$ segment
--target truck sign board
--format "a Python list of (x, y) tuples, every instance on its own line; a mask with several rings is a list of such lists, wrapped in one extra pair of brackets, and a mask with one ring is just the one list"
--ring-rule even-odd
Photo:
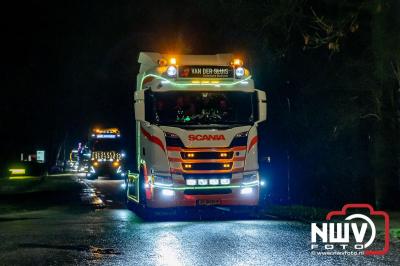
[(196, 66), (190, 65), (192, 66), (180, 66), (178, 69), (180, 79), (181, 78), (234, 78), (234, 75), (233, 68), (229, 66)]

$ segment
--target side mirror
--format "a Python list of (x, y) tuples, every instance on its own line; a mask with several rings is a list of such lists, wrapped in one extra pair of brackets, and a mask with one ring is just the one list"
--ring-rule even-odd
[(144, 94), (144, 90), (138, 90), (140, 91), (135, 91), (134, 96), (134, 106), (135, 116), (135, 120), (140, 121), (145, 121), (145, 113)]
[(267, 107), (266, 94), (264, 91), (258, 90), (257, 89), (258, 106), (259, 112), (258, 110), (259, 116), (259, 118), (257, 122), (262, 122), (266, 120), (267, 118)]

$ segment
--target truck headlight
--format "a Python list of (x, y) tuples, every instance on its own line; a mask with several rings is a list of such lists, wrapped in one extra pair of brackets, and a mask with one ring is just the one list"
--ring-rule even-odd
[(177, 73), (177, 70), (175, 66), (169, 66), (167, 69), (167, 75), (170, 77), (175, 77)]
[(242, 184), (245, 185), (255, 185), (259, 183), (258, 173), (253, 173), (251, 174), (246, 174), (243, 176), (243, 180)]
[(172, 181), (172, 177), (168, 176), (154, 176), (154, 185), (165, 186), (172, 186), (173, 182)]
[(236, 68), (235, 72), (235, 76), (238, 78), (242, 78), (244, 76), (245, 72), (244, 68), (243, 67), (240, 67)]

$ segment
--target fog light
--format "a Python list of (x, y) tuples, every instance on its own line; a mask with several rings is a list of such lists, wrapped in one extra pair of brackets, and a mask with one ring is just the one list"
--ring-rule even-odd
[(197, 182), (196, 183), (196, 179), (187, 179), (186, 182), (187, 185), (191, 186), (195, 186)]
[(173, 196), (174, 195), (174, 191), (169, 189), (163, 189), (162, 191), (162, 195), (167, 196)]
[(198, 185), (207, 185), (208, 184), (208, 180), (206, 179), (198, 179)]
[(222, 185), (229, 185), (230, 183), (230, 179), (228, 178), (222, 178), (224, 179), (220, 179), (221, 186)]
[(218, 185), (219, 184), (219, 180), (217, 179), (210, 179), (209, 182), (210, 185)]
[(253, 191), (254, 190), (250, 187), (246, 188), (241, 189), (241, 194), (251, 194)]

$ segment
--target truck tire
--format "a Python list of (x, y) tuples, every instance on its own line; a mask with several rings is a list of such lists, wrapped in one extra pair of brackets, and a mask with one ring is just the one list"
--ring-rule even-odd
[(140, 168), (139, 177), (139, 205), (141, 205), (143, 209), (147, 209), (145, 208), (147, 207), (146, 200), (145, 183), (144, 172), (142, 167)]
[(98, 175), (97, 174), (93, 174), (89, 176), (87, 175), (86, 174), (86, 179), (90, 180), (94, 180), (98, 179)]

